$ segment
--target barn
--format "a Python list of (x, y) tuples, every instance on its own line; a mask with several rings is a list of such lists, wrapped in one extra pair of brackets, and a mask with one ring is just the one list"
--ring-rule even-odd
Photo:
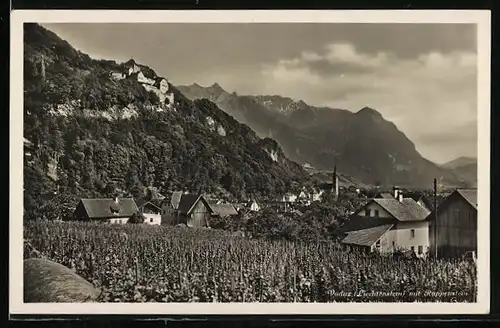
[(431, 244), (431, 251), (438, 257), (456, 257), (464, 255), (467, 253), (477, 254), (477, 190), (469, 189), (457, 189), (443, 200), (438, 207), (436, 212), (431, 213), (426, 220), (430, 222), (429, 233)]
[(132, 198), (120, 198), (117, 197), (113, 198), (105, 198), (85, 199), (81, 199), (76, 208), (74, 214), (75, 220), (86, 221), (96, 221), (121, 224), (127, 223), (132, 216), (139, 211), (134, 199)]
[(176, 218), (175, 223), (181, 223), (185, 224), (189, 227), (208, 227), (210, 218), (214, 213), (209, 204), (201, 194), (182, 194), (180, 198), (176, 212)]

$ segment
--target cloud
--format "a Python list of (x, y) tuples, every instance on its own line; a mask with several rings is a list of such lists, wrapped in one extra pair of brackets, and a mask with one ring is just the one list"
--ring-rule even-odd
[[(418, 150), (429, 159), (440, 162), (469, 153), (475, 152), (476, 132), (464, 133), (464, 126), (471, 127), (477, 125), (477, 59), (475, 53), (462, 51), (442, 53), (438, 51), (433, 51), (410, 58), (400, 58), (393, 53), (386, 51), (380, 51), (376, 53), (362, 53), (349, 43), (333, 43), (326, 46), (320, 51), (305, 51), (293, 58), (284, 58), (274, 63), (263, 65), (261, 71), (264, 90), (269, 93), (280, 94), (305, 101), (314, 105), (348, 109), (355, 111), (365, 106), (376, 108), (386, 119), (395, 123), (416, 145)], [(444, 143), (430, 136), (455, 136)], [(457, 146), (449, 146), (455, 139)]]

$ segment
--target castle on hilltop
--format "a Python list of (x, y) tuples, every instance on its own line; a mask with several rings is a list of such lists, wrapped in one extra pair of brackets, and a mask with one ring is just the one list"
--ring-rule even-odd
[(111, 72), (110, 77), (116, 80), (121, 80), (127, 78), (132, 78), (137, 80), (148, 92), (152, 92), (157, 95), (161, 103), (167, 105), (167, 107), (172, 108), (174, 101), (174, 95), (171, 91), (167, 79), (158, 76), (150, 69), (145, 70), (132, 59), (123, 65), (123, 72)]

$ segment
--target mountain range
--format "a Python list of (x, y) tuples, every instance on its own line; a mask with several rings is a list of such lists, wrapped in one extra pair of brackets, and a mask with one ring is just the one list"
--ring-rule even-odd
[(309, 177), (300, 165), (288, 159), (277, 142), (270, 138), (260, 138), (249, 126), (242, 124), (222, 110), (214, 103), (205, 99), (190, 101), (164, 78), (157, 75), (154, 70), (133, 60), (123, 63), (107, 60), (96, 60), (77, 50), (54, 33), (37, 24), (24, 24), (24, 128), (25, 150), (24, 177), (26, 211), (39, 207), (44, 193), (56, 191), (81, 197), (111, 197), (115, 195), (130, 195), (140, 199), (146, 196), (147, 190), (155, 190), (163, 194), (176, 190), (219, 194), (223, 197), (236, 200), (252, 197), (273, 198), (280, 196), (295, 186), (301, 186)]
[(240, 95), (234, 92), (230, 93), (226, 91), (217, 83), (207, 87), (196, 84), (177, 86), (178, 90), (190, 99), (210, 99), (238, 121), (248, 125), (262, 137), (269, 137), (274, 139), (281, 145), (286, 156), (300, 164), (310, 166), (320, 171), (331, 170), (336, 165), (339, 171), (370, 185), (390, 186), (395, 185), (424, 188), (432, 187), (433, 178), (440, 179), (442, 183), (448, 186), (469, 186), (475, 183), (476, 177), (471, 172), (463, 173), (445, 166), (438, 165), (426, 159), (419, 153), (411, 140), (391, 122), (386, 120), (376, 109), (365, 107), (356, 112), (338, 108), (318, 107), (278, 95)]
[(442, 167), (452, 171), (458, 176), (465, 180), (469, 182), (469, 186), (476, 188), (477, 186), (477, 164), (478, 166), (477, 158), (473, 157), (460, 157), (454, 160), (453, 160), (441, 165)]

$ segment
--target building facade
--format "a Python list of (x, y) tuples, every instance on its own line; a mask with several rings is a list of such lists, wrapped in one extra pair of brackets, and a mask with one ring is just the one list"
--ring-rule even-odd
[(74, 215), (74, 219), (80, 221), (93, 221), (111, 223), (122, 224), (127, 223), (130, 218), (135, 214), (139, 212), (139, 210), (133, 198), (120, 198), (117, 197), (113, 198), (81, 199), (75, 209)]
[(144, 223), (150, 225), (160, 225), (162, 220), (161, 208), (149, 201), (138, 205), (139, 211), (144, 217)]
[(431, 242), (431, 252), (438, 257), (458, 257), (470, 252), (477, 255), (477, 190), (457, 189), (441, 202), (436, 211), (430, 214), (427, 220), (430, 225), (429, 233)]
[(411, 198), (405, 198), (399, 191), (394, 197), (388, 198), (375, 198), (359, 209), (353, 214), (348, 225), (344, 228), (346, 235), (342, 243), (367, 249), (370, 251), (376, 251), (387, 254), (399, 251), (412, 251), (416, 256), (423, 257), (428, 254), (430, 245), (429, 236), (429, 223), (426, 219), (430, 213), (426, 208), (420, 205)]

